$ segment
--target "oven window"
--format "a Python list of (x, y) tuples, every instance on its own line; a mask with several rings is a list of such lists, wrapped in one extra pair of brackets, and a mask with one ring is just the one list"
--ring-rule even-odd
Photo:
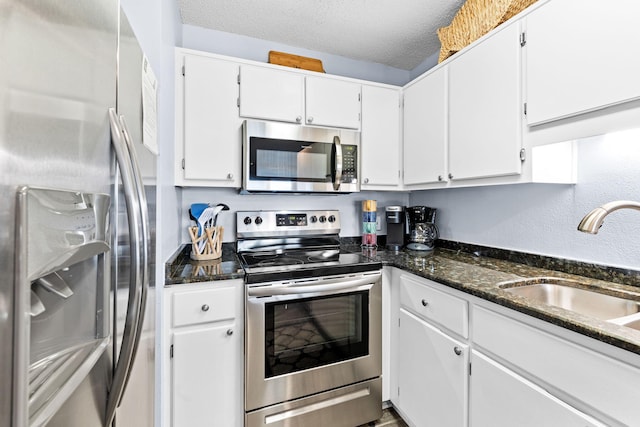
[(266, 304), (265, 333), (265, 373), (267, 378), (330, 364), (367, 355), (369, 347), (369, 331), (368, 312), (369, 308), (368, 291), (355, 292), (326, 297), (310, 298)]

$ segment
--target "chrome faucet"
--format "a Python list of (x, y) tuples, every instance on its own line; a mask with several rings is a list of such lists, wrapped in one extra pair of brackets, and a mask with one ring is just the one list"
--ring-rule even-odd
[(602, 226), (604, 218), (609, 214), (614, 211), (622, 209), (629, 209), (640, 210), (640, 203), (632, 201), (626, 201), (613, 201), (596, 208), (583, 217), (578, 226), (578, 230), (584, 232), (592, 234), (597, 234), (600, 227)]

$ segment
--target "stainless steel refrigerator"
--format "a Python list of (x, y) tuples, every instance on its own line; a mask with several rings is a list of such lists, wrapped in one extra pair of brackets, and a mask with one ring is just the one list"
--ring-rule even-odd
[(0, 0), (0, 223), (0, 427), (46, 426), (150, 426), (154, 425), (155, 267), (155, 156), (142, 144), (142, 53), (117, 0)]

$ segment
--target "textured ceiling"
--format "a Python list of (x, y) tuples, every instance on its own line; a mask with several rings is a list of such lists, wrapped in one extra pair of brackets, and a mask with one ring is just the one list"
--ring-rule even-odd
[(406, 70), (413, 69), (429, 56), (439, 51), (440, 45), (436, 32), (439, 27), (448, 25), (464, 0), (316, 0), (179, 0), (183, 23), (216, 30), (243, 35), (350, 58), (379, 63)]

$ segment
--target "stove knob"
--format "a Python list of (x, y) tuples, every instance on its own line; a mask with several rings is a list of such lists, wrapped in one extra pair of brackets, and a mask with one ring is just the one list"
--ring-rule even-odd
[(257, 218), (256, 216), (255, 223), (256, 225), (260, 225), (263, 221), (261, 217), (259, 215)]
[(326, 222), (326, 218), (323, 214), (322, 216), (320, 216), (319, 220), (321, 223), (325, 223)]
[(336, 217), (334, 215), (330, 215), (328, 218), (328, 220), (330, 223), (334, 223), (336, 221)]
[(246, 216), (248, 217), (245, 217), (243, 222), (244, 222), (245, 225), (247, 225), (251, 224), (252, 221), (250, 217)]
[(310, 218), (310, 222), (312, 223), (316, 223), (318, 219), (317, 218), (315, 215), (312, 215)]

